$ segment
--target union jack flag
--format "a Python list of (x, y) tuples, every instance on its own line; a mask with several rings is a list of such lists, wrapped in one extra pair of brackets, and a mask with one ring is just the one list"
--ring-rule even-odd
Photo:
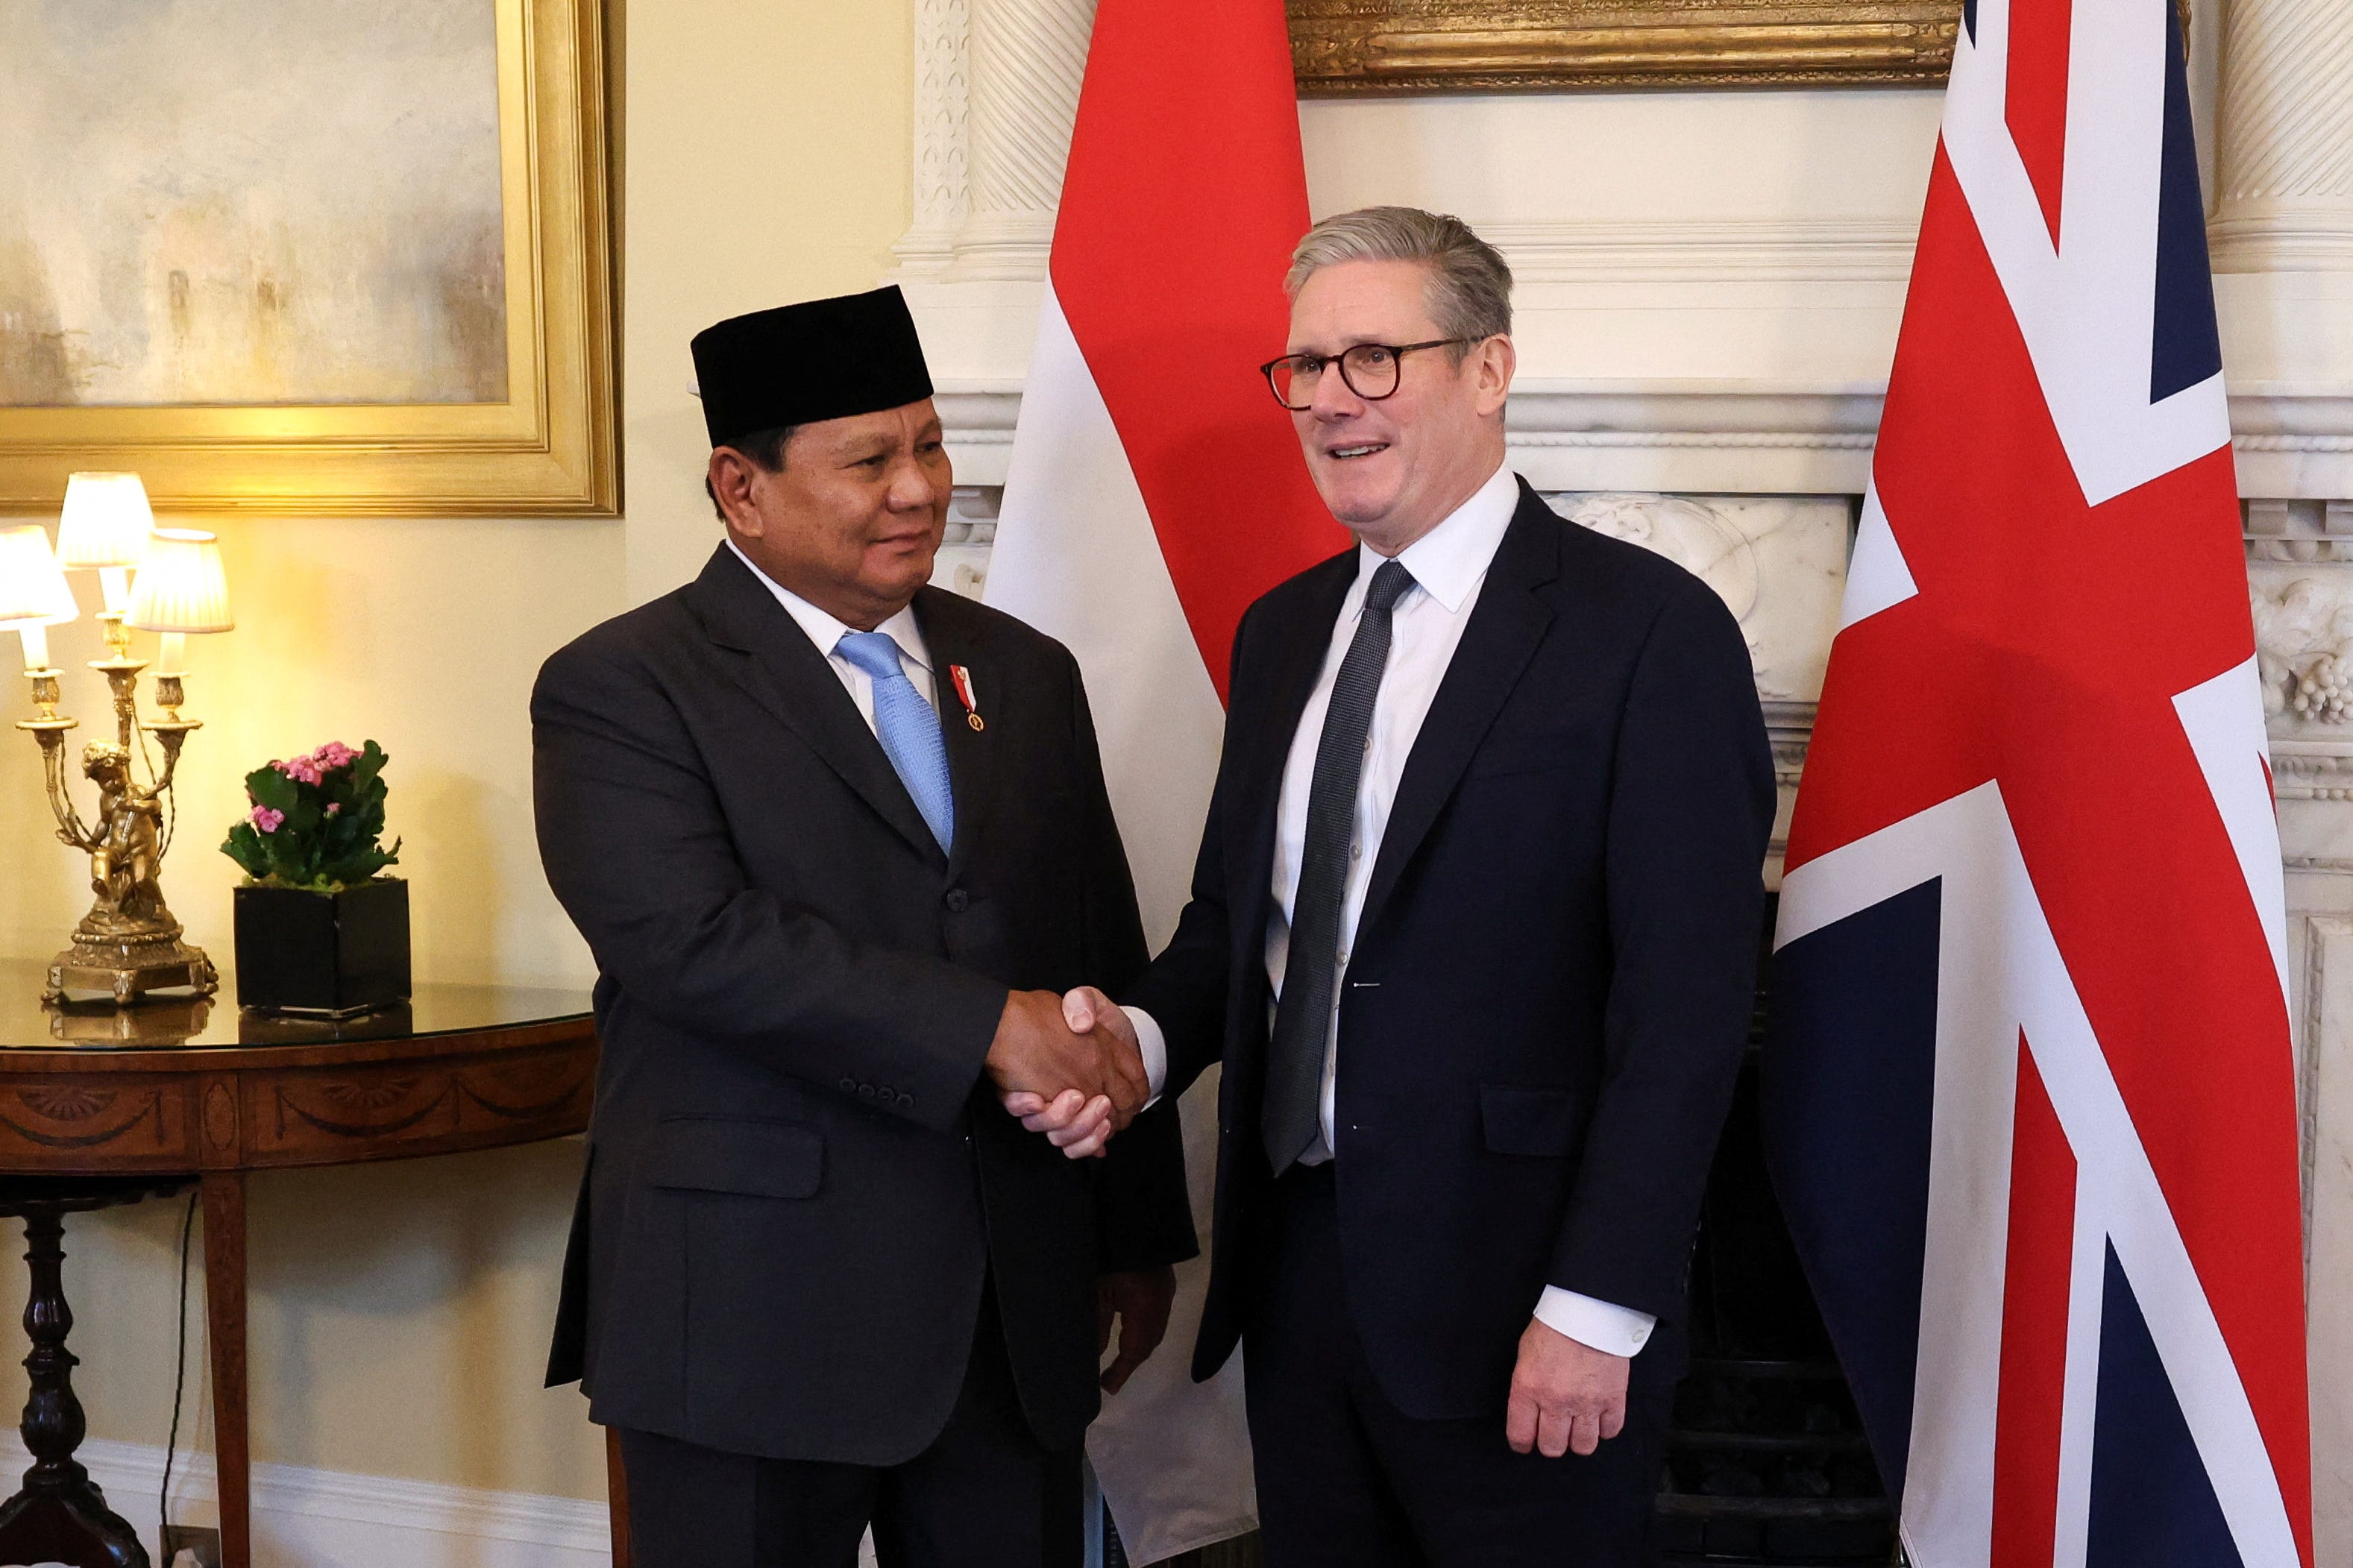
[(1966, 8), (1880, 439), (1786, 861), (1764, 1098), (1773, 1173), (1918, 1568), (2291, 1568), (2312, 1561), (2302, 1260), (2282, 876), (2180, 35), (2172, 0), (1971, 0)]

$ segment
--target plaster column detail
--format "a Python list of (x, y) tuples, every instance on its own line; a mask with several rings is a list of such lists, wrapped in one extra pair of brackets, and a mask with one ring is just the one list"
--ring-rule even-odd
[(955, 279), (1032, 280), (1043, 278), (1092, 30), (1093, 0), (971, 0), (968, 138), (968, 210), (956, 237), (949, 275)]
[(2211, 230), (2217, 272), (2353, 270), (2353, 11), (2340, 0), (2232, 0), (2223, 20), (2219, 200)]
[(970, 211), (967, 146), (970, 104), (970, 46), (972, 0), (914, 0), (915, 64), (913, 216), (910, 228), (893, 247), (903, 273), (935, 276), (952, 262), (955, 237)]

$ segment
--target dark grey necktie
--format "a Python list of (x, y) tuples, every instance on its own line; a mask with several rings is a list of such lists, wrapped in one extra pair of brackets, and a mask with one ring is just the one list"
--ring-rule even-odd
[(1280, 1174), (1319, 1141), (1322, 1079), (1333, 1017), (1341, 922), (1359, 784), (1369, 745), (1369, 728), (1391, 641), (1393, 606), (1416, 582), (1405, 567), (1392, 559), (1377, 569), (1367, 590), (1356, 631), (1335, 679), (1315, 754), (1299, 878), (1293, 900), (1283, 982), (1272, 1033), (1261, 1128), (1272, 1171)]

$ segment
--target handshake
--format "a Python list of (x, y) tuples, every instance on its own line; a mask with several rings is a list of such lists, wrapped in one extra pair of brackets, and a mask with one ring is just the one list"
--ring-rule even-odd
[(1046, 991), (1015, 991), (1008, 996), (984, 1065), (1006, 1110), (1074, 1159), (1101, 1155), (1113, 1133), (1125, 1128), (1153, 1096), (1134, 1026), (1124, 1013), (1093, 987), (1081, 987), (1060, 998)]

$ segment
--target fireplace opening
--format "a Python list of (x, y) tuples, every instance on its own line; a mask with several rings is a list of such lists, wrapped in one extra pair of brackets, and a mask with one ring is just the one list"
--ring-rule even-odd
[(1772, 912), (1768, 908), (1747, 1050), (1709, 1180), (1694, 1255), (1690, 1292), (1691, 1369), (1677, 1395), (1658, 1500), (1658, 1542), (1664, 1563), (1679, 1566), (1887, 1564), (1896, 1547), (1892, 1509), (1767, 1175), (1762, 1150), (1757, 1077), (1769, 976)]

